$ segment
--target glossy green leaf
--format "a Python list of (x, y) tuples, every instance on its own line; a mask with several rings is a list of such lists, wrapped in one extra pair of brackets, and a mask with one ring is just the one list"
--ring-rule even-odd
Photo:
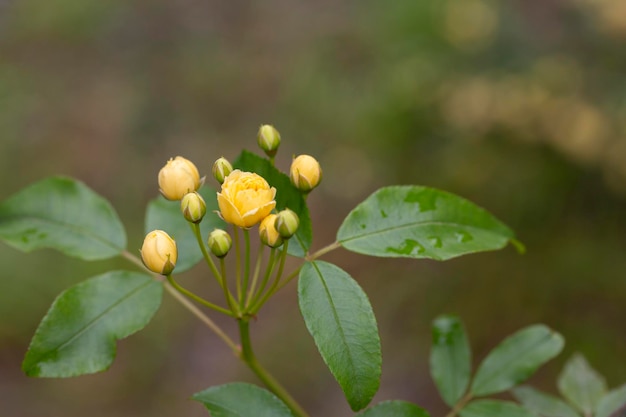
[(600, 400), (607, 392), (607, 386), (604, 378), (590, 366), (586, 359), (580, 354), (575, 354), (568, 361), (558, 378), (557, 382), (558, 388), (562, 395), (573, 405), (584, 414), (589, 415), (594, 411)]
[(392, 186), (379, 189), (349, 213), (338, 231), (337, 239), (346, 249), (359, 253), (373, 256), (392, 257), (428, 258), (438, 260), (445, 260), (469, 253), (500, 249), (514, 239), (514, 233), (506, 226), (485, 210), (462, 198), (446, 192), (421, 186)]
[(523, 329), (510, 336), (493, 349), (483, 361), (479, 367), (472, 384), (471, 391), (476, 397), (501, 392), (509, 389), (522, 382), (532, 375), (540, 366), (560, 353), (564, 345), (564, 340), (562, 336), (543, 325), (534, 325)]
[(355, 412), (367, 406), (377, 391), (380, 383), (381, 367), (381, 347), (375, 318), (367, 296), (356, 282), (347, 273), (336, 266), (325, 262), (317, 261), (304, 264), (300, 273), (298, 289), (300, 308), (307, 327), (315, 342), (325, 362), (343, 390), (348, 402)]
[(513, 396), (525, 406), (529, 410), (542, 417), (580, 417), (580, 415), (566, 403), (557, 397), (541, 392), (529, 386), (521, 386), (513, 389), (512, 392)]
[(273, 394), (266, 390), (250, 384), (244, 383), (231, 383), (223, 385), (212, 387), (197, 393), (192, 396), (193, 399), (204, 404), (210, 412), (212, 417), (293, 417), (292, 413), (284, 403)]
[(276, 210), (280, 210), (288, 208), (298, 214), (300, 220), (300, 224), (297, 232), (290, 240), (288, 248), (288, 253), (294, 256), (301, 257), (305, 256), (312, 242), (312, 224), (307, 206), (301, 192), (292, 185), (288, 176), (270, 164), (268, 160), (257, 155), (247, 151), (243, 151), (233, 164), (234, 167), (241, 170), (256, 173), (264, 178), (269, 184), (277, 189), (276, 200)]
[(421, 408), (409, 402), (396, 400), (394, 401), (384, 401), (356, 415), (359, 417), (429, 417), (429, 414)]
[[(160, 196), (148, 203), (145, 220), (145, 233), (158, 229), (166, 231), (176, 242), (178, 250), (178, 258), (174, 272), (176, 274), (186, 271), (203, 259), (203, 255), (199, 247), (195, 236), (188, 221), (182, 215), (179, 201), (169, 201)], [(205, 201), (207, 212), (200, 225), (203, 241), (205, 245), (209, 234), (214, 228), (226, 228), (227, 226), (215, 212), (218, 208), (217, 203), (216, 191), (206, 186), (198, 191)]]
[(85, 260), (96, 260), (109, 258), (119, 254), (126, 248), (126, 234), (118, 216), (108, 201), (79, 181), (63, 177), (51, 177), (33, 184), (23, 189), (0, 204), (0, 238), (13, 247), (26, 252), (43, 248), (54, 248), (68, 255)]
[(444, 401), (450, 406), (454, 406), (467, 390), (471, 371), (471, 351), (465, 331), (459, 318), (454, 316), (440, 316), (433, 322), (432, 331), (432, 345), (430, 357), (430, 369), (432, 377)]
[(539, 417), (538, 415), (512, 402), (495, 400), (477, 400), (470, 403), (463, 409), (459, 413), (461, 417)]
[[(626, 384), (618, 388), (611, 391), (601, 398), (596, 409), (595, 417), (626, 417)], [(613, 414), (617, 413), (617, 415)]]
[(71, 287), (59, 295), (40, 324), (33, 338), (22, 365), (23, 370), (28, 376), (41, 377), (68, 377), (93, 373), (105, 370), (111, 365), (116, 353), (116, 340), (122, 339), (140, 330), (147, 325), (158, 308), (162, 297), (162, 287), (161, 283), (144, 274), (125, 271), (113, 271), (92, 278)]

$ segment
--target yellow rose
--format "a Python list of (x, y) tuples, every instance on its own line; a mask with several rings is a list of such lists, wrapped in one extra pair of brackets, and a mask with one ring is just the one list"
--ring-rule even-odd
[(221, 192), (217, 193), (217, 198), (221, 216), (227, 222), (243, 228), (248, 228), (258, 223), (266, 217), (272, 210), (276, 204), (274, 200), (276, 192), (274, 187), (270, 187), (266, 180), (257, 174), (238, 170), (234, 170), (225, 179), (222, 185)]
[(301, 191), (307, 193), (317, 186), (320, 182), (322, 177), (322, 171), (320, 165), (316, 159), (308, 155), (300, 155), (292, 161), (290, 169), (290, 179), (293, 185)]
[(176, 158), (168, 160), (167, 164), (159, 171), (158, 178), (159, 190), (166, 199), (171, 200), (178, 200), (182, 199), (184, 195), (198, 190), (201, 184), (201, 179), (197, 168), (192, 162), (178, 155)]
[(175, 241), (165, 232), (161, 230), (154, 230), (146, 235), (141, 250), (141, 255), (144, 265), (151, 271), (159, 274), (168, 275), (173, 271), (177, 260), (177, 247)]
[(283, 239), (275, 227), (277, 215), (273, 214), (268, 214), (262, 221), (259, 226), (259, 234), (261, 242), (266, 245), (273, 248), (277, 248), (283, 243)]

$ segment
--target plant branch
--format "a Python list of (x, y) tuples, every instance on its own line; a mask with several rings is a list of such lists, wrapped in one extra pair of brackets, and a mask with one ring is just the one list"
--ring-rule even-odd
[(240, 358), (255, 374), (262, 381), (264, 385), (278, 397), (291, 409), (295, 416), (300, 417), (308, 417), (308, 415), (298, 403), (274, 377), (260, 365), (253, 352), (250, 338), (249, 323), (248, 319), (238, 319), (241, 342), (241, 353)]

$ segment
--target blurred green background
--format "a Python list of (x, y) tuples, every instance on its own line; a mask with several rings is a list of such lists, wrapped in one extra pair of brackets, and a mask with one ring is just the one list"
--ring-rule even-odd
[[(358, 203), (381, 185), (422, 184), (458, 193), (491, 211), (517, 231), (529, 252), (521, 257), (513, 249), (469, 256), (447, 262), (371, 259), (340, 250), (325, 257), (351, 273), (369, 294), (379, 322), (383, 347), (383, 380), (375, 401), (394, 398), (413, 401), (442, 416), (445, 409), (427, 373), (431, 320), (440, 313), (458, 313), (466, 322), (477, 363), (501, 338), (524, 326), (541, 321), (563, 333), (567, 341), (565, 352), (530, 380), (539, 387), (555, 393), (555, 378), (568, 355), (581, 350), (613, 387), (626, 381), (626, 3), (622, 0), (473, 0), (265, 2), (176, 1), (0, 0), (0, 200), (42, 177), (59, 174), (75, 176), (112, 201), (128, 229), (130, 251), (141, 247), (144, 205), (157, 194), (156, 174), (168, 158), (180, 154), (193, 160), (205, 175), (218, 156), (234, 159), (242, 147), (255, 148), (255, 134), (260, 123), (274, 123), (284, 138), (276, 164), (286, 170), (293, 153), (315, 154), (324, 168), (324, 182), (309, 198), (315, 230), (314, 249), (330, 243), (342, 219)], [(167, 296), (156, 318), (144, 331), (119, 343), (117, 360), (107, 373), (64, 380), (27, 379), (19, 367), (33, 332), (56, 295), (71, 284), (111, 268), (128, 267), (120, 260), (86, 264), (47, 250), (25, 255), (1, 244), (0, 331), (0, 415), (26, 417), (61, 416), (207, 416), (202, 406), (187, 399), (191, 394), (212, 385), (238, 380), (257, 381), (209, 331)], [(294, 284), (288, 287), (262, 311), (252, 330), (258, 356), (314, 415), (342, 417), (352, 415), (304, 328), (297, 306)], [(190, 287), (202, 287), (207, 271), (201, 266), (180, 279)], [(235, 337), (233, 322), (216, 317)]]

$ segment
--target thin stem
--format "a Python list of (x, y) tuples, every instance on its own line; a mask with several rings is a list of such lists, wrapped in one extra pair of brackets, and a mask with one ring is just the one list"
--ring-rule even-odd
[(236, 343), (225, 334), (225, 332), (200, 310), (182, 295), (167, 282), (164, 282), (164, 287), (171, 295), (215, 333), (221, 339), (225, 342), (235, 355), (240, 355), (240, 350)]
[(276, 248), (271, 248), (270, 254), (268, 262), (264, 276), (261, 284), (257, 292), (252, 300), (247, 306), (254, 306), (258, 301), (266, 287), (269, 281), (270, 276), (273, 271), (276, 264), (275, 260)]
[(199, 224), (189, 222), (198, 244), (205, 259), (207, 264), (220, 285), (220, 287), (224, 285), (223, 279), (220, 273), (217, 269), (211, 257), (207, 251), (206, 246), (203, 241)]
[(236, 287), (237, 299), (240, 300), (242, 299), (241, 270), (241, 250), (239, 238), (238, 227), (233, 225), (233, 230), (235, 246), (236, 256)]
[(264, 304), (275, 292), (275, 290), (279, 283), (283, 272), (287, 253), (289, 240), (286, 240), (283, 246), (283, 249), (280, 256), (280, 261), (279, 268), (272, 285), (265, 295), (256, 303), (249, 310), (251, 314), (255, 314)]
[(187, 299), (173, 288), (169, 283), (163, 280), (163, 276), (150, 271), (144, 266), (142, 261), (136, 256), (125, 250), (119, 255), (138, 266), (158, 280), (162, 282), (165, 289), (171, 295), (195, 316), (199, 319), (212, 331), (226, 343), (237, 356), (241, 353), (237, 345), (224, 333), (220, 327), (216, 325), (213, 321)]
[(313, 261), (318, 258), (329, 252), (330, 252), (342, 246), (339, 242), (335, 242), (333, 243), (320, 249), (313, 254), (306, 257), (307, 262), (308, 261)]
[(250, 253), (250, 234), (248, 228), (243, 230), (245, 245), (245, 254), (244, 275), (243, 280), (242, 291), (239, 300), (241, 309), (244, 310), (245, 302), (244, 294), (247, 292), (249, 283), (250, 275), (250, 262), (251, 258)]
[(277, 292), (285, 286), (294, 278), (298, 275), (303, 265), (300, 265), (300, 266), (287, 276), (286, 279), (281, 282), (276, 288), (273, 293)]
[(250, 338), (249, 325), (249, 321), (245, 319), (238, 319), (241, 342), (241, 355), (240, 357), (265, 385), (270, 390), (278, 397), (291, 409), (295, 416), (300, 417), (308, 417), (307, 413), (276, 379), (260, 365), (253, 352)]
[(226, 282), (226, 276), (224, 271), (220, 272), (217, 268), (211, 256), (206, 249), (206, 247), (203, 241), (199, 224), (190, 223), (192, 229), (202, 253), (204, 258), (212, 272), (219, 284), (225, 292), (226, 299), (233, 314), (238, 315), (238, 309), (233, 309), (231, 304), (234, 302), (234, 298), (228, 289)]
[(469, 392), (457, 402), (453, 408), (446, 416), (447, 417), (456, 417), (457, 415), (473, 397), (472, 393), (470, 392)]
[(225, 260), (222, 256), (220, 259), (220, 265), (221, 275), (223, 278), (223, 284), (222, 288), (229, 307), (236, 317), (240, 317), (241, 313), (228, 287), (228, 284), (226, 278), (227, 277), (226, 272), (226, 265)]
[(177, 283), (171, 275), (167, 275), (166, 277), (169, 283), (177, 290), (181, 293), (199, 303), (205, 306), (222, 313), (230, 316), (235, 318), (235, 314), (231, 311), (221, 307), (206, 300), (198, 296), (192, 292), (184, 288)]
[(257, 256), (254, 273), (253, 274), (252, 282), (250, 286), (246, 300), (245, 306), (247, 307), (251, 305), (250, 303), (255, 291), (258, 280), (260, 274), (260, 270), (265, 246), (266, 245), (260, 244)]

